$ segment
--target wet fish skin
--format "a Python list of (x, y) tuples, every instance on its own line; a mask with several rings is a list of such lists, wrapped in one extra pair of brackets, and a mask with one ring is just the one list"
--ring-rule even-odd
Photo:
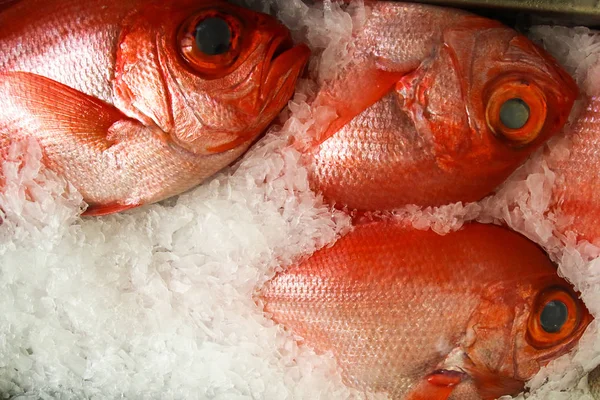
[[(550, 56), (517, 32), (497, 22), (452, 9), (419, 4), (380, 1), (369, 3), (370, 15), (364, 27), (355, 37), (352, 61), (335, 80), (322, 87), (313, 106), (329, 106), (336, 110), (338, 118), (320, 131), (316, 130), (305, 146), (305, 161), (310, 168), (312, 187), (338, 206), (362, 210), (389, 210), (408, 204), (435, 206), (461, 201), (466, 202), (479, 200), (491, 192), (502, 182), (538, 147), (561, 129), (566, 121), (578, 92), (575, 82)], [(530, 99), (532, 125), (506, 135), (497, 130), (498, 115), (491, 106), (495, 95), (510, 87), (517, 96)]]
[(576, 234), (577, 239), (600, 243), (600, 227), (598, 223), (600, 219), (600, 178), (597, 172), (600, 159), (600, 97), (593, 96), (586, 100), (586, 105), (583, 111), (565, 133), (569, 141), (569, 157), (552, 165), (552, 170), (556, 173), (557, 181), (553, 189), (551, 210), (561, 221), (561, 231), (572, 231)]
[[(46, 165), (67, 178), (82, 194), (89, 206), (87, 214), (105, 214), (164, 199), (192, 188), (239, 157), (278, 114), (292, 95), (296, 80), (310, 55), (306, 45), (292, 46), (289, 31), (272, 17), (235, 6), (221, 0), (123, 0), (119, 1), (73, 0), (16, 0), (2, 6), (0, 17), (0, 156), (13, 140), (34, 137), (43, 146)], [(227, 22), (232, 38), (230, 49), (221, 55), (209, 56), (200, 51), (195, 41), (195, 28), (201, 20), (215, 16)]]
[[(277, 275), (262, 288), (259, 299), (266, 313), (319, 352), (332, 351), (348, 384), (363, 390), (387, 392), (393, 399), (492, 399), (508, 394), (517, 394), (542, 365), (565, 353), (575, 345), (592, 317), (567, 282), (557, 276), (555, 267), (541, 249), (517, 233), (493, 225), (469, 224), (459, 231), (441, 237), (431, 231), (419, 231), (395, 221), (376, 221), (361, 224), (331, 247), (320, 250), (307, 259)], [(554, 297), (566, 303), (572, 324), (555, 334), (540, 331), (537, 320), (543, 306)]]

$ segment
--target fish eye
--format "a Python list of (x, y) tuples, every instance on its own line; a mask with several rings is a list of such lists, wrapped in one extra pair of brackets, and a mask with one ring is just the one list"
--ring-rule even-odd
[(546, 122), (547, 110), (545, 95), (534, 83), (512, 77), (508, 77), (494, 84), (487, 94), (486, 115), (486, 123), (494, 135), (514, 146), (523, 146), (535, 140), (540, 134)]
[(512, 98), (503, 103), (500, 109), (500, 120), (504, 126), (510, 129), (519, 129), (523, 128), (529, 119), (530, 111), (529, 106), (521, 98)]
[(540, 322), (541, 326), (546, 332), (551, 333), (555, 333), (559, 332), (566, 322), (568, 318), (568, 310), (566, 304), (559, 300), (553, 300), (546, 303), (540, 315)]
[(538, 295), (533, 304), (527, 330), (527, 340), (533, 346), (539, 349), (549, 348), (558, 344), (566, 340), (578, 330), (586, 312), (586, 308), (580, 300), (576, 299), (575, 294), (566, 288), (558, 287), (551, 287)]
[(219, 55), (225, 53), (230, 50), (232, 34), (230, 26), (224, 19), (217, 17), (210, 17), (201, 21), (196, 25), (195, 34), (195, 39), (198, 49), (203, 53), (210, 56)]
[(243, 31), (243, 23), (233, 15), (215, 10), (207, 10), (199, 13), (191, 17), (180, 26), (178, 36), (180, 54), (189, 67), (195, 72), (206, 78), (216, 78), (230, 73), (228, 68), (234, 66), (241, 50), (241, 38)]

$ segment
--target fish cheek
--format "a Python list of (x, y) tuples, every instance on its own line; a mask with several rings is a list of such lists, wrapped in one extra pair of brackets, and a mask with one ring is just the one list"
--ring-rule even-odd
[(482, 101), (482, 96), (484, 88), (490, 78), (491, 71), (496, 65), (507, 45), (516, 34), (513, 30), (494, 22), (483, 21), (474, 18), (471, 22), (472, 26), (459, 27), (447, 30), (443, 35), (444, 47), (448, 53), (452, 67), (460, 78), (462, 96), (467, 115), (474, 131), (481, 132), (485, 130), (485, 107)]
[(525, 337), (525, 332), (521, 332), (523, 334), (515, 338), (515, 356), (514, 365), (517, 367), (514, 374), (516, 378), (526, 381), (532, 378), (540, 369), (543, 366), (538, 359), (540, 352), (530, 346)]
[(230, 74), (217, 78), (207, 79), (184, 67), (174, 49), (170, 48), (168, 42), (163, 42), (161, 46), (163, 56), (164, 79), (169, 92), (170, 107), (173, 115), (173, 127), (170, 134), (174, 142), (194, 154), (205, 155), (220, 153), (249, 145), (251, 141), (259, 132), (253, 129), (258, 117), (256, 113), (247, 113), (243, 105), (257, 97), (260, 86), (260, 78), (259, 69), (255, 68), (258, 62), (258, 57), (249, 59)]
[(236, 105), (210, 98), (192, 91), (176, 92), (171, 99), (176, 123), (171, 136), (176, 143), (195, 154), (207, 155), (229, 151), (245, 143), (249, 145), (248, 140), (238, 141), (242, 137), (241, 133), (248, 133), (249, 129), (254, 118), (240, 112)]
[(522, 299), (520, 287), (516, 291), (505, 283), (490, 287), (484, 290), (481, 303), (469, 322), (467, 334), (471, 339), (462, 346), (468, 360), (462, 368), (469, 374), (480, 396), (484, 399), (494, 399), (504, 395), (515, 395), (522, 391), (526, 379), (522, 378), (519, 370), (523, 367), (530, 367), (526, 365), (520, 366), (515, 354), (520, 347), (519, 340), (524, 338), (524, 327), (527, 323), (529, 313), (526, 304)]
[[(492, 295), (487, 298), (483, 298), (477, 310), (473, 315), (469, 323), (469, 330), (468, 335), (471, 339), (471, 343), (464, 350), (473, 364), (474, 368), (487, 370), (496, 372), (500, 370), (505, 363), (507, 357), (511, 357), (512, 341), (511, 333), (515, 316), (514, 309), (511, 301), (504, 301), (505, 297), (501, 295), (497, 287), (487, 292)], [(500, 290), (505, 291), (504, 286)]]

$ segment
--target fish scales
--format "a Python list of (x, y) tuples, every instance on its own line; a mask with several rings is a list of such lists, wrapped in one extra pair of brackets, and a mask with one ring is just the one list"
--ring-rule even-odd
[(568, 158), (553, 165), (552, 169), (557, 175), (557, 181), (553, 190), (552, 209), (561, 217), (569, 221), (564, 228), (575, 232), (580, 239), (585, 239), (591, 242), (600, 240), (600, 227), (598, 223), (600, 219), (600, 178), (597, 173), (600, 156), (600, 97), (591, 97), (587, 102), (586, 107), (566, 133), (570, 143)]
[[(363, 195), (355, 192), (358, 186), (352, 184), (357, 170), (364, 170), (366, 180), (374, 182), (380, 176), (389, 176), (394, 174), (399, 165), (403, 165), (407, 169), (425, 159), (430, 152), (429, 143), (422, 139), (411, 125), (407, 116), (398, 110), (397, 103), (392, 96), (387, 96), (344, 127), (334, 136), (320, 146), (319, 152), (315, 157), (315, 181), (318, 186), (320, 182), (319, 176), (345, 183), (335, 187), (328, 193), (333, 199), (343, 195), (347, 199), (354, 198), (352, 192), (361, 197)], [(384, 198), (398, 189), (394, 182), (383, 182), (367, 187), (373, 198)], [(428, 176), (415, 167), (411, 172), (411, 184)], [(397, 126), (404, 124), (406, 136), (398, 138), (394, 131)]]
[[(91, 2), (82, 7), (82, 1), (38, 1), (30, 5), (28, 1), (12, 6), (12, 10), (0, 13), (0, 71), (15, 70), (42, 75), (87, 94), (113, 104), (112, 81), (114, 74), (118, 41), (120, 31), (119, 26), (113, 23), (113, 18), (124, 19), (131, 11), (131, 3), (127, 1), (109, 2)], [(25, 13), (19, 10), (25, 7), (35, 7), (37, 11)], [(82, 30), (88, 34), (81, 35)]]

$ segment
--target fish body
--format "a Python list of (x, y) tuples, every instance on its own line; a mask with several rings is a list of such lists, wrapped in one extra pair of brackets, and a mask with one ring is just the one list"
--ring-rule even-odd
[(158, 201), (192, 188), (239, 157), (278, 114), (292, 95), (296, 80), (308, 59), (309, 51), (305, 45), (293, 47), (289, 31), (274, 18), (235, 6), (221, 0), (119, 0), (15, 0), (2, 5), (0, 16), (0, 157), (13, 140), (33, 137), (42, 145), (46, 165), (66, 177), (82, 194), (89, 207), (88, 214), (104, 214)]
[[(441, 236), (431, 231), (419, 231), (395, 221), (377, 221), (361, 224), (331, 247), (320, 250), (304, 261), (275, 276), (259, 293), (265, 312), (320, 352), (333, 351), (347, 384), (362, 389), (387, 393), (394, 399), (492, 399), (509, 394), (517, 394), (542, 365), (563, 354), (575, 345), (591, 319), (590, 314), (565, 281), (558, 277), (555, 267), (541, 249), (520, 235), (506, 229), (491, 225), (471, 224), (456, 232)], [(563, 303), (568, 313), (559, 329), (552, 333), (542, 330), (540, 318), (548, 303), (555, 300)]]
[(314, 132), (308, 143), (303, 143), (306, 163), (310, 168), (312, 187), (337, 205), (360, 210), (389, 210), (408, 204), (434, 206), (461, 201), (466, 202), (479, 200), (501, 183), (538, 147), (561, 129), (569, 115), (578, 90), (572, 78), (546, 53), (517, 32), (497, 22), (457, 10), (419, 4), (380, 1), (369, 3), (370, 13), (362, 30), (355, 35), (350, 63), (340, 71), (338, 77), (322, 85), (314, 103), (314, 107), (327, 106), (336, 110), (337, 118)]
[(586, 100), (586, 107), (574, 122), (567, 132), (570, 143), (568, 158), (558, 162), (552, 168), (557, 177), (557, 182), (553, 188), (552, 211), (563, 221), (564, 225), (561, 229), (572, 231), (576, 234), (578, 239), (599, 243), (600, 237), (600, 177), (598, 173), (598, 163), (600, 159), (600, 97), (595, 96)]

